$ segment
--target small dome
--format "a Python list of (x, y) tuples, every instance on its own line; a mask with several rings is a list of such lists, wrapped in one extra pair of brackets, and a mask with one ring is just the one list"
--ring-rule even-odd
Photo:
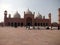
[(32, 13), (28, 8), (25, 12), (25, 14), (32, 14)]
[(14, 14), (14, 18), (20, 18), (20, 13), (19, 15), (18, 11)]
[(38, 13), (36, 18), (42, 19), (42, 15), (39, 13)]

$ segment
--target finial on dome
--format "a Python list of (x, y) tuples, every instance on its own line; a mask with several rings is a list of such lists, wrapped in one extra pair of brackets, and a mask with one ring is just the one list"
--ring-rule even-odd
[(18, 11), (15, 12), (18, 13)]
[(29, 12), (29, 7), (28, 10)]
[(25, 14), (32, 14), (32, 13), (29, 9), (29, 7), (25, 12)]

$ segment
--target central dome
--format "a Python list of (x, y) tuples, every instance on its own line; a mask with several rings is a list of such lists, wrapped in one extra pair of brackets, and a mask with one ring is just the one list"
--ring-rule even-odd
[(25, 14), (32, 14), (32, 13), (28, 8), (25, 12)]
[(20, 18), (20, 13), (19, 15), (18, 11), (14, 14), (14, 18)]

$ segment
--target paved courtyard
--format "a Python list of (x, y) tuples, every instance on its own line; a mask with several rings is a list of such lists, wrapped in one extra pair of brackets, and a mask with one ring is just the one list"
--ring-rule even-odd
[(60, 30), (36, 30), (38, 29), (34, 30), (28, 30), (24, 27), (20, 27), (16, 28), (12, 27), (0, 27), (0, 45), (60, 45)]

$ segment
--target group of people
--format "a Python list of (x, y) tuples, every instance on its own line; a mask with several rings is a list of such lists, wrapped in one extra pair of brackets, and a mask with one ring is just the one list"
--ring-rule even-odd
[[(46, 29), (51, 29), (52, 31), (53, 26), (51, 26), (51, 28), (48, 26), (47, 25)], [(26, 29), (32, 29), (30, 28), (31, 26), (26, 26)], [(35, 29), (36, 29), (35, 26), (32, 26), (32, 28)], [(60, 26), (58, 26), (57, 29), (60, 30)], [(40, 29), (39, 25), (38, 27), (37, 25), (37, 29)]]

